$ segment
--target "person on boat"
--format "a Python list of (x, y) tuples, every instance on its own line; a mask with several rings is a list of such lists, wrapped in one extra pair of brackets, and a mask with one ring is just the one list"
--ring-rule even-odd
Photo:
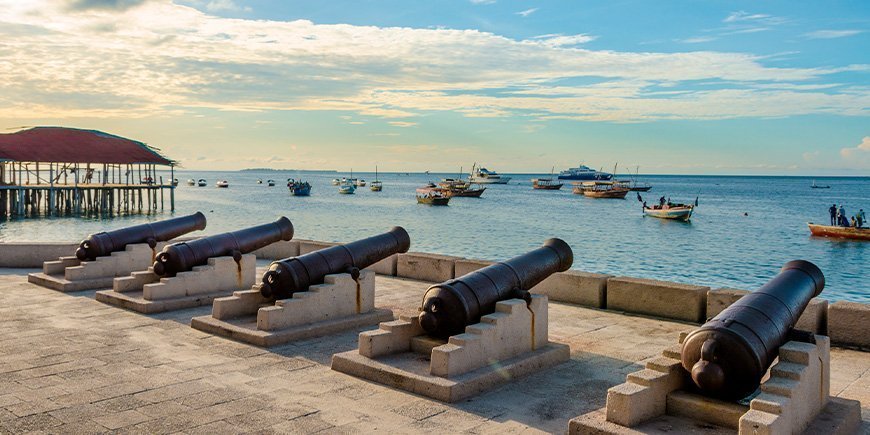
[(863, 223), (866, 223), (867, 221), (865, 213), (863, 209), (859, 209), (858, 216), (857, 214), (858, 225), (859, 227), (863, 227)]
[(663, 207), (665, 205), (666, 201), (666, 200), (665, 196), (663, 196), (659, 199), (659, 203), (660, 207)]
[(838, 210), (836, 204), (833, 204), (829, 209), (830, 218), (830, 222), (832, 226), (836, 225), (837, 223)]
[(855, 216), (852, 216), (851, 219), (851, 227), (856, 228), (858, 227), (857, 221)]

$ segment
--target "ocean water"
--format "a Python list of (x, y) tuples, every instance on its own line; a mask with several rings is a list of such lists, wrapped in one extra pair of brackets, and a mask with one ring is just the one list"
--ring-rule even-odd
[[(176, 176), (182, 181), (176, 191), (176, 216), (202, 210), (208, 218), (207, 235), (272, 221), (283, 215), (293, 220), (297, 238), (346, 242), (382, 232), (397, 224), (406, 228), (412, 237), (412, 250), (492, 260), (506, 259), (537, 247), (548, 237), (561, 237), (574, 248), (576, 270), (666, 280), (709, 286), (753, 290), (767, 281), (790, 259), (807, 259), (822, 268), (828, 282), (822, 298), (870, 303), (870, 242), (844, 241), (810, 237), (806, 222), (828, 222), (827, 208), (833, 203), (844, 204), (850, 217), (860, 208), (870, 212), (870, 178), (823, 178), (817, 183), (831, 185), (832, 189), (810, 189), (812, 179), (791, 177), (641, 176), (639, 181), (652, 183), (652, 191), (640, 194), (651, 204), (664, 194), (676, 202), (700, 201), (691, 224), (644, 217), (633, 191), (625, 200), (594, 199), (572, 194), (568, 184), (560, 191), (532, 191), (530, 180), (537, 175), (514, 175), (509, 185), (489, 185), (482, 198), (454, 198), (446, 208), (416, 204), (414, 189), (430, 180), (436, 181), (456, 174), (379, 174), (384, 184), (384, 192), (371, 192), (368, 187), (358, 189), (356, 195), (339, 195), (331, 180), (348, 174), (324, 172), (269, 171), (259, 172), (205, 172), (179, 171)], [(86, 234), (172, 216), (168, 211), (154, 215), (136, 215), (101, 219), (69, 218), (24, 219), (0, 221), (0, 241), (80, 241)], [(313, 186), (311, 197), (292, 197), (284, 186), (288, 177), (307, 179)], [(185, 180), (207, 178), (209, 187), (189, 187)], [(217, 179), (227, 179), (231, 184), (227, 190), (213, 187)], [(356, 173), (357, 177), (372, 181), (373, 173)], [(267, 188), (265, 180), (272, 178), (278, 185)]]

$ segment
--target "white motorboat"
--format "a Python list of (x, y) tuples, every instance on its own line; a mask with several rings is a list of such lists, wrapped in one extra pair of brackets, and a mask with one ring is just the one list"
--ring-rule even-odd
[(207, 185), (207, 181), (204, 179), (199, 179), (197, 183), (198, 186), (200, 187), (204, 187)]
[(187, 185), (191, 186), (195, 186), (196, 184), (196, 180), (192, 179), (188, 179), (187, 181)]
[(494, 171), (491, 171), (482, 167), (476, 167), (476, 163), (469, 177), (469, 181), (472, 183), (487, 184), (507, 184), (511, 179), (511, 177), (504, 177)]
[(229, 186), (229, 182), (226, 180), (220, 180), (216, 182), (216, 187), (221, 188), (228, 188)]

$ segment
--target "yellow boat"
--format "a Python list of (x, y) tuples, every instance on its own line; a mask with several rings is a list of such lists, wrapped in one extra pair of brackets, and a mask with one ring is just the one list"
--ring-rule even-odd
[(847, 227), (835, 226), (816, 224), (809, 222), (808, 226), (813, 236), (840, 238), (857, 240), (870, 241), (870, 228), (863, 227), (859, 228), (853, 227)]

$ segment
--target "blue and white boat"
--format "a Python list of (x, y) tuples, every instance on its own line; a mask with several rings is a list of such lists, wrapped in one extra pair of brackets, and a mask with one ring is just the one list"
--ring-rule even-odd
[(596, 170), (584, 165), (580, 165), (577, 167), (561, 171), (557, 179), (566, 180), (581, 180), (585, 181), (598, 180), (610, 180), (614, 177), (612, 174)]

